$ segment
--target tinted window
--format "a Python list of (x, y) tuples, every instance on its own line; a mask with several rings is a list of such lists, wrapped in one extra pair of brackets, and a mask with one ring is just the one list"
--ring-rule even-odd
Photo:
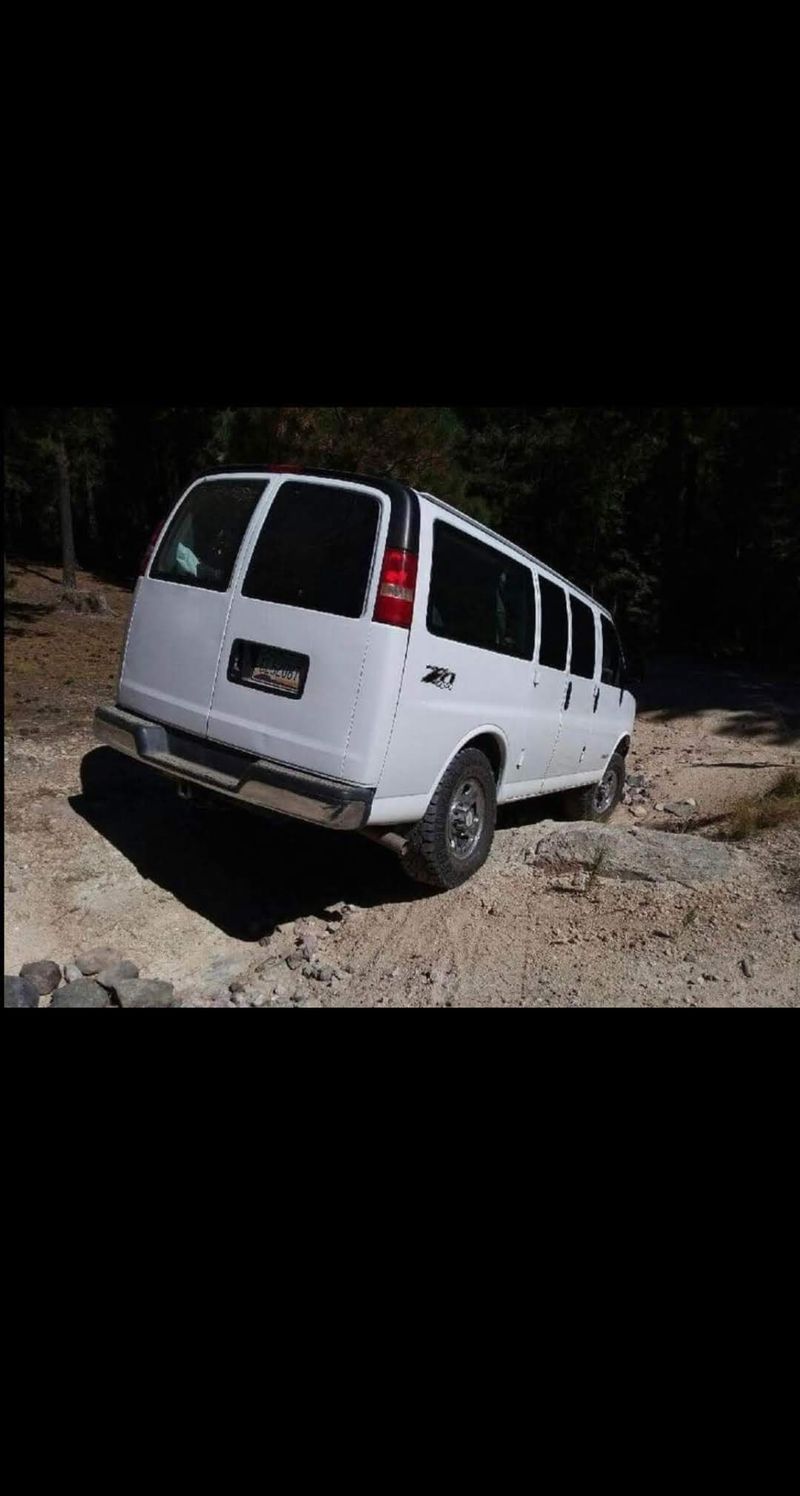
[(595, 631), (594, 614), (590, 607), (570, 594), (570, 604), (572, 619), (571, 674), (593, 680), (595, 668)]
[(239, 481), (213, 478), (193, 489), (178, 510), (162, 541), (150, 572), (151, 578), (218, 591), (227, 590), (244, 534), (257, 502), (265, 487), (264, 480)]
[(339, 616), (358, 617), (363, 611), (380, 515), (380, 501), (366, 493), (294, 481), (284, 482), (269, 510), (255, 548), (242, 590), (244, 596)]
[(568, 636), (567, 598), (564, 589), (540, 575), (539, 579), (541, 596), (542, 619), (539, 661), (542, 665), (562, 670), (566, 669)]
[(617, 687), (621, 687), (622, 679), (623, 658), (619, 638), (612, 622), (604, 616), (601, 616), (603, 650), (602, 673), (601, 678), (604, 683)]
[(531, 659), (535, 632), (535, 602), (531, 572), (493, 548), (442, 522), (434, 521), (433, 560), (426, 626), (431, 634), (499, 653)]

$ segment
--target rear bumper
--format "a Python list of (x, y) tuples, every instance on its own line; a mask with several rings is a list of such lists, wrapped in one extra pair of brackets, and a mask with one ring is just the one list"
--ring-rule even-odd
[(94, 730), (97, 740), (171, 776), (228, 796), (239, 803), (340, 830), (359, 830), (367, 823), (375, 790), (300, 771), (272, 760), (258, 758), (150, 720), (115, 706), (102, 706), (95, 711)]

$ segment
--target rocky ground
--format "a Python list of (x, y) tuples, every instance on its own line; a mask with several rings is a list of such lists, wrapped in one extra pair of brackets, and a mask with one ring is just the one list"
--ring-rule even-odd
[(781, 770), (800, 765), (800, 695), (797, 684), (726, 669), (660, 664), (643, 689), (629, 764), (631, 789), (606, 830), (556, 824), (557, 804), (545, 800), (501, 811), (493, 853), (484, 869), (462, 889), (439, 895), (409, 884), (392, 855), (363, 839), (277, 823), (236, 810), (203, 811), (182, 805), (168, 781), (93, 744), (90, 723), (95, 704), (112, 696), (130, 594), (83, 574), (81, 588), (102, 592), (110, 610), (79, 612), (61, 605), (56, 571), (17, 567), (6, 599), (5, 750), (5, 972), (16, 976), (29, 962), (56, 964), (18, 978), (10, 1001), (42, 1006), (409, 1007), (800, 1006), (800, 831), (796, 822), (766, 831), (732, 848), (717, 841), (724, 812), (737, 796), (767, 791)]

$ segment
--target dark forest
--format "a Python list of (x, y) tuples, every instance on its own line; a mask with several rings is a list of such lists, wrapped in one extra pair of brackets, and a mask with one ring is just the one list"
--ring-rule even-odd
[(641, 653), (664, 652), (791, 666), (800, 652), (800, 409), (783, 407), (344, 407), (162, 408), (134, 405), (103, 408), (14, 407), (4, 413), (5, 556), (63, 563), (65, 586), (74, 585), (76, 564), (114, 582), (132, 582), (149, 537), (194, 474), (220, 463), (292, 463), (401, 477), (475, 515), (571, 579), (613, 610), (625, 639)]

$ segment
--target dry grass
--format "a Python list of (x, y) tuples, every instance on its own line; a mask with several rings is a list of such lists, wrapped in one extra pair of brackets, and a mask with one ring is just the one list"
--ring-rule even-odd
[(736, 801), (725, 815), (724, 822), (720, 829), (720, 836), (729, 840), (742, 840), (759, 832), (795, 820), (800, 820), (800, 774), (794, 770), (786, 770), (779, 777), (773, 786), (762, 796), (743, 797)]

